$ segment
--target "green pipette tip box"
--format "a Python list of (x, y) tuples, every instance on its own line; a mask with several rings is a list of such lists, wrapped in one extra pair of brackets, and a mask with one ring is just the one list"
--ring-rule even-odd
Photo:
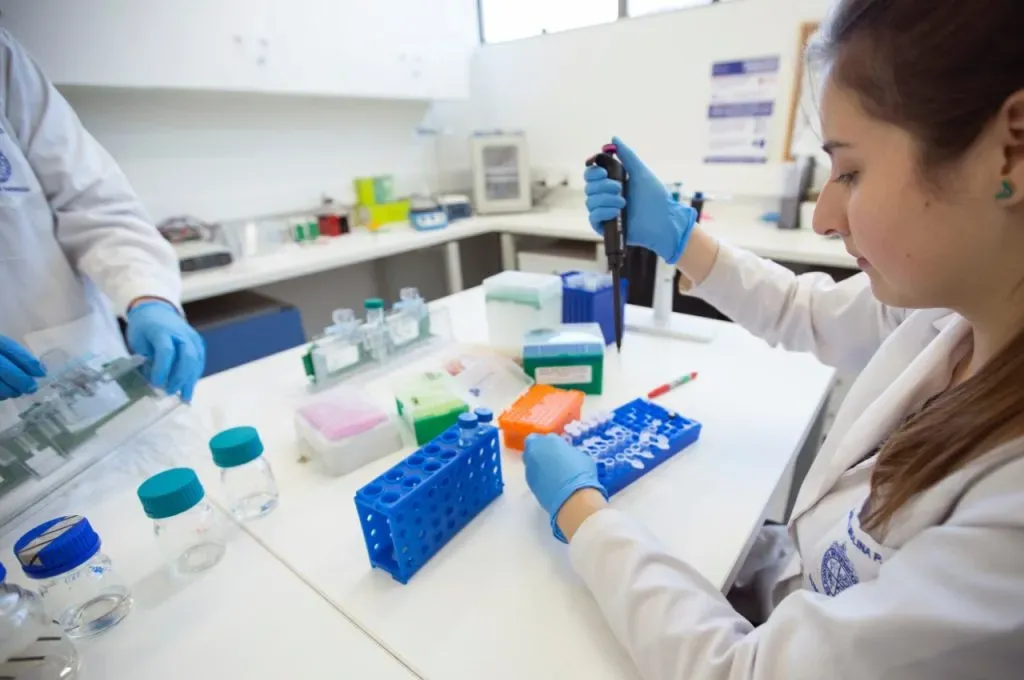
[(459, 415), (469, 410), (469, 405), (455, 393), (446, 375), (438, 372), (428, 372), (414, 377), (397, 389), (395, 397), (398, 411), (414, 431), (418, 446), (426, 444), (439, 436), (446, 430), (456, 423)]
[(522, 354), (524, 371), (539, 384), (546, 384), (569, 390), (578, 390), (587, 394), (598, 395), (603, 391), (604, 336), (599, 325), (595, 323), (564, 324), (552, 329), (540, 329), (528, 332), (524, 337)]

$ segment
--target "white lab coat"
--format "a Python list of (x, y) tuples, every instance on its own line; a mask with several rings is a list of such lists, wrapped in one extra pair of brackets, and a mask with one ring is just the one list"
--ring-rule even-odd
[(775, 608), (766, 624), (755, 629), (734, 611), (723, 595), (685, 563), (667, 554), (643, 528), (618, 510), (604, 509), (585, 521), (569, 548), (574, 568), (590, 589), (615, 633), (646, 680), (816, 680), (832, 678), (923, 680), (1024, 678), (1024, 437), (998, 447), (918, 497), (896, 515), (884, 536), (869, 536), (858, 523), (874, 458), (864, 461), (904, 418), (949, 384), (953, 367), (969, 346), (970, 328), (963, 318), (944, 310), (907, 311), (888, 308), (874, 298), (864, 274), (838, 284), (818, 273), (797, 277), (780, 266), (723, 244), (716, 265), (695, 292), (758, 336), (792, 350), (814, 352), (822, 361), (860, 375), (836, 417), (828, 438), (800, 490), (789, 529), (799, 553), (775, 572)]
[(130, 302), (140, 296), (160, 297), (180, 306), (180, 275), (173, 250), (153, 226), (121, 171), (100, 145), (85, 130), (72, 109), (25, 52), (6, 31), (0, 30), (0, 333), (15, 339), (39, 356), (56, 347), (74, 354), (88, 352), (125, 353), (115, 315), (124, 315)]

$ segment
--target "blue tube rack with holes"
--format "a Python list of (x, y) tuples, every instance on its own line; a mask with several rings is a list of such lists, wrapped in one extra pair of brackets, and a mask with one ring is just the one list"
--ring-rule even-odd
[(645, 399), (638, 399), (619, 407), (615, 411), (566, 425), (564, 437), (567, 441), (592, 457), (597, 463), (599, 480), (611, 497), (695, 442), (699, 438), (702, 425)]
[(489, 424), (490, 412), (479, 408), (480, 420), (487, 420), (467, 433), (464, 420), (412, 454), (357, 492), (355, 501), (371, 564), (390, 573), (394, 579), (404, 584), (418, 571), (482, 510), (503, 492), (503, 484), (498, 429)]

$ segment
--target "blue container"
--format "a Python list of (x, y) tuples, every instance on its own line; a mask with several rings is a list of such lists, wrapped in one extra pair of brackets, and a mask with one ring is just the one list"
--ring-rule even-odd
[[(567, 286), (567, 279), (582, 272), (571, 271), (562, 274), (563, 286), (563, 310), (562, 319), (563, 323), (596, 323), (600, 326), (606, 345), (612, 344), (615, 340), (614, 315), (614, 299), (613, 290), (610, 284), (593, 291)], [(624, 317), (629, 288), (628, 281), (624, 279), (621, 282), (621, 306)]]
[[(571, 438), (571, 442), (597, 461), (599, 480), (611, 497), (698, 440), (702, 426), (695, 421), (687, 419), (648, 400), (637, 399), (616, 409), (611, 420), (584, 431)], [(604, 444), (591, 444), (584, 447), (583, 442), (596, 437), (602, 439)], [(647, 432), (655, 420), (661, 421), (651, 432)], [(615, 426), (619, 426), (619, 436), (613, 435)]]
[(464, 446), (459, 445), (460, 434), (458, 425), (451, 427), (440, 436), (358, 491), (355, 501), (371, 564), (390, 573), (394, 579), (404, 584), (480, 512), (503, 492), (503, 484), (498, 429), (481, 418), (474, 437)]

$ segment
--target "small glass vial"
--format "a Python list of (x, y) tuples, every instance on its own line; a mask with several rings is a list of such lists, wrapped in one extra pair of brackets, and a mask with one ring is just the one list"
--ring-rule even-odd
[(77, 651), (58, 623), (52, 620), (46, 613), (42, 600), (37, 594), (6, 582), (6, 570), (0, 563), (0, 678), (15, 680), (75, 680), (79, 677), (80, 661)]
[(459, 440), (459, 446), (470, 446), (478, 432), (478, 418), (476, 414), (472, 413), (463, 413), (458, 416)]
[(14, 551), (26, 576), (39, 582), (38, 590), (48, 614), (57, 621), (71, 638), (84, 638), (99, 634), (118, 624), (127, 616), (133, 606), (130, 592), (113, 571), (111, 561), (100, 551), (101, 539), (85, 517), (75, 515), (58, 518), (39, 525), (20, 538), (15, 545)]
[(228, 429), (214, 436), (209, 443), (214, 462), (221, 470), (221, 482), (227, 496), (232, 515), (240, 521), (247, 521), (267, 515), (277, 507), (279, 495), (274, 476), (268, 461), (263, 456), (264, 449), (257, 430), (252, 427), (246, 426)]
[(147, 480), (138, 488), (137, 493), (147, 516), (154, 520), (154, 532), (158, 543), (173, 570), (181, 574), (189, 574), (201, 572), (214, 566), (220, 561), (226, 549), (222, 522), (214, 509), (205, 498), (205, 491), (195, 471), (189, 468), (175, 468), (157, 474)]

